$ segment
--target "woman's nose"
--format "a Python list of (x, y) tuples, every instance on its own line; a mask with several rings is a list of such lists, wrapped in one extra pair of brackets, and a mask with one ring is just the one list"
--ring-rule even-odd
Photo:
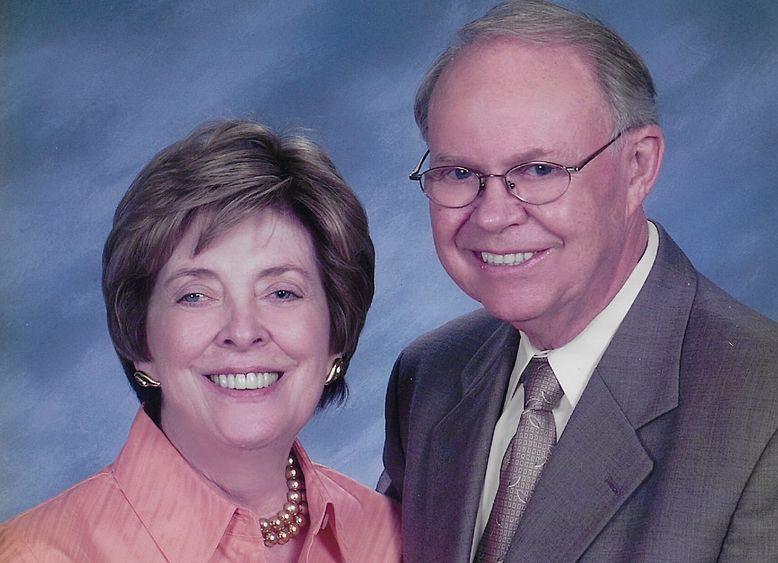
[(258, 312), (249, 306), (236, 306), (231, 307), (218, 338), (221, 345), (232, 347), (239, 349), (246, 349), (256, 345), (267, 341), (268, 337), (268, 331)]

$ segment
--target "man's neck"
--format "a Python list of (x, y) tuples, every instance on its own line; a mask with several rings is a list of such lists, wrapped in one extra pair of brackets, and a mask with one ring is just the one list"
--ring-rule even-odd
[(614, 274), (608, 282), (602, 285), (600, 291), (586, 300), (579, 298), (575, 300), (578, 304), (561, 304), (558, 310), (550, 312), (538, 318), (512, 323), (514, 327), (526, 334), (536, 348), (543, 350), (550, 350), (562, 347), (578, 336), (611, 302), (621, 289), (634, 270), (646, 250), (648, 239), (648, 223), (644, 215), (640, 213), (640, 218), (627, 232), (622, 254), (613, 270)]

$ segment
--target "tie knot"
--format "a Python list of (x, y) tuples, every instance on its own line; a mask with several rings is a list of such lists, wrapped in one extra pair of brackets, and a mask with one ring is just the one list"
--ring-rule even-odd
[(545, 357), (533, 357), (522, 374), (522, 379), (524, 386), (524, 408), (534, 410), (551, 410), (556, 403), (561, 399), (563, 392), (551, 367)]

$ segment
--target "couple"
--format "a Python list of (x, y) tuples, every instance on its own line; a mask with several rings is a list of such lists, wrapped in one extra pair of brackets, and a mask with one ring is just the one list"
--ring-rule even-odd
[(778, 427), (778, 327), (729, 298), (696, 271), (664, 230), (644, 217), (643, 205), (661, 166), (664, 143), (656, 112), (652, 79), (637, 54), (611, 31), (598, 23), (549, 3), (529, 0), (502, 4), (463, 29), (457, 42), (439, 57), (422, 81), (416, 100), (416, 119), (429, 148), (411, 176), (428, 196), (435, 247), (448, 274), (486, 309), (456, 320), (411, 344), (396, 362), (387, 393), (387, 434), (379, 494), (309, 460), (295, 436), (317, 408), (343, 399), (345, 374), (373, 295), (373, 250), (363, 209), (323, 152), (304, 139), (281, 137), (257, 123), (229, 122), (208, 126), (162, 151), (141, 172), (118, 207), (104, 253), (103, 285), (111, 336), (129, 380), (142, 404), (119, 459), (106, 469), (0, 529), (0, 558), (6, 560), (237, 561), (546, 561), (773, 560), (778, 558), (778, 452), (773, 437)]

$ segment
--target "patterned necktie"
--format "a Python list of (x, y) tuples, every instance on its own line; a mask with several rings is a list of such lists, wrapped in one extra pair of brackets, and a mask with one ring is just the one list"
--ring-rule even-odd
[(524, 386), (524, 409), (515, 434), (504, 456), (500, 471), (500, 482), (490, 516), (477, 550), (475, 562), (492, 563), (502, 561), (507, 551), (530, 496), (534, 489), (543, 467), (556, 443), (556, 431), (552, 409), (564, 394), (546, 358), (533, 357), (521, 375)]

